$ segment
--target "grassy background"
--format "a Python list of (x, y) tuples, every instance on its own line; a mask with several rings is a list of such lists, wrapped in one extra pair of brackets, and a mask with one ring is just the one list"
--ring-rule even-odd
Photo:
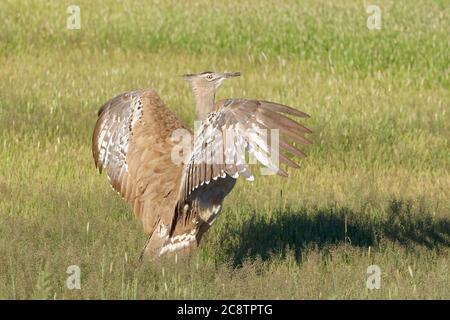
[[(366, 26), (368, 1), (231, 1), (221, 4), (198, 1), (75, 1), (81, 7), (81, 30), (66, 30), (67, 7), (72, 1), (5, 1), (0, 2), (0, 169), (0, 298), (343, 298), (450, 298), (450, 166), (449, 139), (450, 1), (376, 1), (382, 11), (382, 31), (369, 31)], [(193, 119), (193, 101), (187, 85), (179, 76), (184, 73), (208, 70), (241, 70), (245, 76), (225, 83), (218, 98), (235, 97), (259, 98), (291, 104), (312, 115), (306, 124), (314, 130), (314, 145), (305, 149), (308, 155), (299, 171), (290, 171), (291, 178), (262, 177), (252, 184), (241, 181), (227, 199), (221, 217), (205, 238), (198, 253), (190, 259), (139, 265), (136, 260), (146, 238), (128, 206), (110, 188), (104, 175), (96, 174), (90, 152), (90, 141), (98, 107), (112, 96), (131, 89), (155, 87), (169, 107), (189, 125)], [(65, 289), (66, 267), (76, 264), (82, 268), (82, 291)], [(377, 264), (382, 270), (381, 290), (366, 289), (367, 266)]]

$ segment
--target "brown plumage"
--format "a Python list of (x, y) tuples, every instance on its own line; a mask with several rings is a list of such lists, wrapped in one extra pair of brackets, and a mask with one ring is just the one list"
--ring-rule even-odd
[[(218, 216), (224, 199), (234, 186), (238, 175), (248, 180), (254, 179), (245, 157), (246, 152), (278, 175), (287, 176), (286, 172), (278, 166), (278, 161), (292, 168), (300, 167), (290, 158), (305, 156), (295, 145), (311, 143), (304, 135), (311, 131), (287, 116), (310, 117), (306, 114), (287, 106), (266, 101), (237, 99), (228, 99), (215, 103), (215, 92), (226, 78), (241, 75), (237, 73), (224, 73), (204, 72), (185, 76), (191, 83), (196, 103), (197, 120), (201, 122), (198, 130), (195, 134), (192, 150), (184, 156), (183, 164), (173, 161), (172, 152), (179, 142), (172, 138), (173, 131), (179, 129), (192, 134), (167, 108), (153, 89), (139, 90), (117, 96), (100, 108), (98, 120), (94, 130), (92, 150), (96, 166), (100, 172), (105, 170), (112, 186), (133, 208), (134, 213), (142, 222), (148, 237), (143, 253), (153, 259), (167, 253), (189, 251), (197, 247), (202, 237)], [(272, 129), (279, 129), (278, 157), (273, 159), (278, 133), (272, 135)]]

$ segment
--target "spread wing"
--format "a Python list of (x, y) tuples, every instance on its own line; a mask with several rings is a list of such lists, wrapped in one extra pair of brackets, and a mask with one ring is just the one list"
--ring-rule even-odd
[(150, 234), (160, 220), (165, 224), (169, 224), (172, 220), (183, 166), (174, 164), (171, 160), (171, 151), (174, 144), (171, 138), (173, 130), (184, 127), (166, 107), (153, 89), (134, 91), (122, 94), (114, 98), (101, 107), (98, 113), (99, 117), (93, 133), (92, 150), (95, 163), (100, 172), (105, 171), (113, 189), (119, 193), (132, 205), (135, 215), (142, 220), (146, 232)]
[(184, 169), (183, 178), (180, 188), (180, 199), (187, 199), (192, 192), (204, 184), (213, 184), (219, 179), (228, 176), (236, 178), (240, 175), (249, 180), (253, 180), (254, 178), (246, 159), (246, 154), (278, 175), (287, 176), (286, 172), (279, 167), (279, 162), (294, 168), (299, 168), (298, 164), (291, 160), (292, 156), (304, 157), (304, 153), (297, 148), (296, 144), (307, 144), (312, 143), (304, 136), (312, 131), (287, 116), (308, 117), (308, 115), (300, 111), (284, 105), (265, 101), (234, 99), (229, 99), (217, 103), (216, 111), (209, 114), (206, 120), (201, 123), (200, 128), (196, 132), (193, 151)]

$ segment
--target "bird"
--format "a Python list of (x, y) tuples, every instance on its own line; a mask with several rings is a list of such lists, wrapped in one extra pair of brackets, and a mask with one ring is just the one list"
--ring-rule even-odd
[[(249, 181), (254, 181), (253, 164), (245, 159), (250, 158), (273, 174), (287, 178), (288, 174), (279, 164), (298, 169), (299, 165), (293, 159), (306, 157), (298, 146), (313, 143), (306, 136), (313, 132), (292, 118), (310, 118), (308, 114), (286, 105), (262, 100), (233, 98), (216, 101), (216, 92), (225, 80), (240, 76), (241, 72), (220, 72), (206, 71), (200, 73), (186, 74), (182, 77), (189, 82), (195, 101), (195, 119), (197, 129), (193, 131), (175, 116), (165, 104), (153, 88), (136, 90), (123, 93), (111, 99), (100, 108), (92, 139), (92, 152), (95, 164), (100, 173), (105, 171), (112, 188), (130, 204), (135, 215), (142, 223), (147, 239), (139, 259), (157, 260), (166, 255), (190, 254), (197, 249), (203, 236), (216, 220), (222, 210), (224, 198), (231, 192), (240, 176)], [(189, 135), (191, 148), (184, 148), (180, 154), (182, 161), (174, 161), (175, 150), (180, 147), (179, 139), (174, 138), (174, 132), (183, 132)]]

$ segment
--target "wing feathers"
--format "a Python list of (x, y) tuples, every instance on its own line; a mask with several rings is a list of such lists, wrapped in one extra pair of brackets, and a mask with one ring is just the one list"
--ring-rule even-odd
[[(227, 175), (236, 178), (240, 175), (249, 180), (253, 180), (253, 176), (246, 161), (245, 154), (247, 152), (263, 165), (272, 169), (280, 176), (287, 176), (287, 172), (277, 166), (278, 161), (271, 158), (272, 144), (270, 130), (279, 129), (279, 162), (292, 168), (301, 167), (285, 153), (298, 157), (305, 157), (304, 153), (295, 147), (293, 143), (309, 144), (312, 142), (304, 136), (312, 131), (285, 115), (307, 118), (310, 115), (285, 105), (264, 101), (235, 99), (222, 101), (217, 104), (216, 111), (210, 114), (200, 126), (200, 130), (195, 139), (193, 152), (189, 161), (186, 165), (184, 172), (185, 178), (188, 182), (182, 188), (182, 195), (187, 195), (204, 183), (209, 182), (214, 184), (217, 179), (223, 178)], [(218, 161), (217, 153), (221, 153), (222, 161)], [(218, 128), (222, 129), (217, 133)], [(201, 160), (200, 164), (196, 163)], [(189, 183), (192, 179), (193, 183)]]
[(136, 216), (142, 220), (145, 232), (150, 233), (155, 225), (155, 220), (172, 221), (177, 196), (174, 190), (178, 190), (183, 167), (173, 164), (170, 157), (174, 142), (170, 140), (173, 130), (183, 127), (173, 114), (169, 111), (154, 90), (148, 89), (129, 92), (118, 96), (105, 103), (98, 112), (99, 117), (93, 134), (92, 149), (95, 164), (99, 171), (105, 170), (113, 188), (120, 193), (132, 206)]
[(266, 101), (258, 101), (260, 102), (260, 106), (261, 108), (266, 110), (284, 113), (295, 116), (300, 117), (307, 118), (311, 117), (309, 115), (303, 112), (288, 106), (272, 102)]

